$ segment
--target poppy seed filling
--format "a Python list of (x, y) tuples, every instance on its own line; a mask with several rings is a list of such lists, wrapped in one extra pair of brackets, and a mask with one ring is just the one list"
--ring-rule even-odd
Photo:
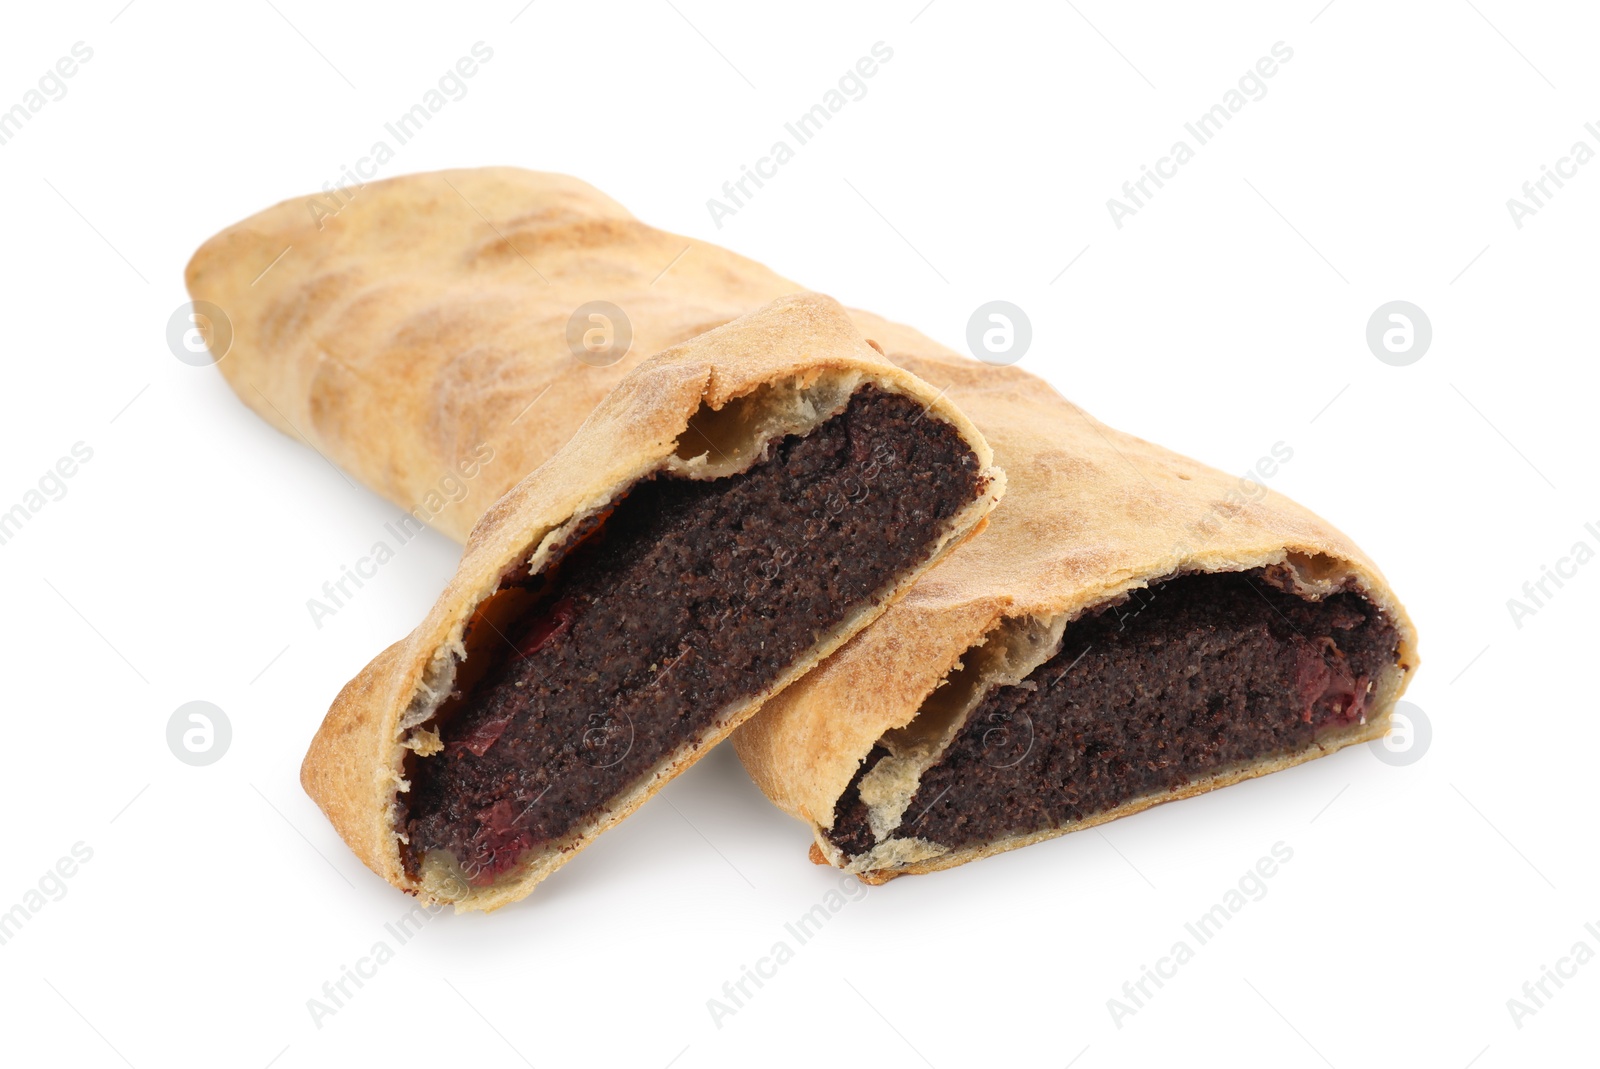
[(510, 623), (475, 619), (467, 634), (469, 652), (455, 693), (432, 722), (441, 746), (429, 756), (407, 755), (409, 790), (398, 795), (403, 862), (414, 879), (429, 856), (442, 853), (472, 886), (488, 886), (531, 852), (563, 844), (683, 748), (725, 725), (727, 715), (777, 682), (840, 625), (881, 597), (909, 570), (927, 561), (955, 516), (986, 488), (978, 459), (959, 433), (911, 398), (868, 385), (858, 388), (841, 411), (807, 432), (772, 441), (763, 457), (740, 474), (701, 480), (660, 472), (635, 484), (604, 514), (583, 523), (540, 575), (504, 580), (498, 594), (523, 599)]
[[(998, 686), (979, 699), (935, 763), (923, 772), (892, 836), (960, 848), (1072, 824), (1143, 796), (1179, 789), (1195, 779), (1264, 758), (1302, 751), (1327, 732), (1363, 721), (1377, 680), (1398, 662), (1399, 638), (1393, 623), (1353, 587), (1314, 600), (1297, 594), (1287, 568), (1275, 566), (1243, 572), (1182, 574), (1131, 593), (1127, 601), (1067, 623), (1059, 650), (1017, 684)], [(861, 782), (891, 751), (880, 741), (839, 799), (828, 838), (848, 858), (867, 854), (877, 843)]]

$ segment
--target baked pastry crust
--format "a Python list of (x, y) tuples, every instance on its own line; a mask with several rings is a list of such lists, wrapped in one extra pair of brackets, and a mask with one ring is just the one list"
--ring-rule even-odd
[[(857, 312), (855, 322), (897, 363), (940, 385), (984, 431), (1009, 476), (1006, 503), (993, 514), (982, 536), (955, 551), (880, 619), (736, 733), (733, 743), (752, 778), (775, 804), (812, 825), (814, 857), (855, 872), (869, 882), (947, 868), (1277, 770), (1387, 734), (1392, 710), (1418, 665), (1415, 627), (1379, 569), (1343, 532), (1285, 496), (1102, 424), (1036, 377), (1015, 368), (984, 366), (945, 349), (916, 331)], [(1062, 624), (1158, 581), (1185, 573), (1243, 571), (1270, 565), (1288, 565), (1312, 597), (1352, 584), (1394, 623), (1400, 640), (1397, 664), (1376, 681), (1365, 722), (1327, 733), (1299, 752), (1273, 755), (1197, 779), (1180, 789), (1141, 797), (1082, 821), (955, 850), (907, 839), (857, 859), (845, 859), (827, 838), (836, 803), (872, 747), (887, 732), (906, 727), (961, 661), (1010, 626), (1060, 634)], [(999, 667), (1009, 682), (1049, 656), (1049, 646), (1030, 651), (1031, 663)], [(907, 799), (917, 789), (914, 779), (903, 787)]]
[[(218, 235), (197, 253), (188, 273), (192, 295), (222, 305), (233, 319), (235, 344), (220, 368), (247, 403), (404, 507), (416, 503), (477, 441), (493, 441), (497, 459), (429, 523), (461, 540), (475, 517), (519, 476), (547, 458), (641, 352), (683, 340), (800, 287), (734, 252), (646, 227), (614, 201), (578, 180), (504, 167), (409, 176), (369, 185), (319, 232), (298, 200), (284, 203)], [(1392, 708), (1417, 666), (1415, 629), (1376, 566), (1338, 529), (1274, 491), (1244, 493), (1239, 479), (1098, 423), (1044, 382), (1020, 369), (985, 366), (870, 312), (850, 311), (857, 328), (895, 362), (942, 389), (984, 430), (1011, 482), (982, 535), (959, 548), (868, 629), (762, 709), (733, 739), (752, 777), (771, 799), (812, 826), (822, 858), (837, 799), (881, 735), (909, 724), (964, 657), (1009, 628), (1059, 633), (1060, 624), (1126, 592), (1181, 571), (1240, 571), (1267, 564), (1299, 563), (1312, 584), (1336, 585), (1349, 578), (1392, 619), (1401, 638), (1399, 664), (1377, 687), (1366, 722), (1320, 737), (1316, 746), (1196, 780), (1181, 790), (1139, 799), (1076, 825), (1018, 836), (972, 849), (877, 859), (854, 868), (866, 880), (943, 868), (1290, 765), (1386, 733)], [(571, 359), (562, 334), (571, 308), (600, 297), (626, 308), (635, 327), (634, 353), (613, 368), (591, 368)], [(292, 244), (281, 264), (252, 286), (254, 275)]]
[[(217, 367), (242, 401), (276, 428), (305, 443), (382, 495), (461, 543), (500, 495), (556, 452), (619, 381), (647, 357), (804, 288), (728, 250), (648, 227), (594, 187), (568, 176), (499, 167), (416, 174), (367, 184), (332, 218), (307, 210), (308, 197), (284, 201), (214, 235), (193, 256), (185, 274), (192, 299), (218, 305), (230, 320), (232, 343)], [(585, 303), (604, 300), (619, 306), (632, 322), (632, 347), (615, 363), (595, 367), (574, 356), (567, 341), (568, 319)], [(493, 458), (477, 464), (487, 445)]]
[[(360, 858), (391, 883), (431, 901), (452, 901), (459, 909), (493, 909), (519, 899), (597, 836), (623, 818), (757, 710), (763, 701), (803, 674), (878, 615), (923, 569), (972, 532), (994, 505), (1005, 483), (981, 434), (946, 398), (866, 345), (837, 304), (823, 296), (802, 294), (786, 298), (647, 360), (604, 397), (563, 448), (494, 504), (474, 528), (454, 576), (425, 619), (411, 634), (385, 651), (340, 692), (310, 747), (302, 768), (302, 783)], [(775, 438), (809, 431), (839, 410), (855, 390), (867, 384), (916, 399), (931, 417), (952, 425), (979, 459), (981, 495), (960, 509), (931, 548), (931, 560), (899, 576), (880, 595), (821, 636), (808, 653), (759, 693), (717, 712), (712, 726), (673, 750), (615, 799), (595, 799), (598, 807), (569, 837), (530, 850), (514, 870), (487, 887), (468, 886), (456, 874), (425, 868), (416, 879), (402, 865), (397, 796), (409, 788), (404, 775), (408, 752), (428, 753), (438, 746), (428, 721), (452, 691), (457, 669), (469, 654), (465, 635), (475, 613), (509, 576), (541, 572), (584, 519), (602, 513), (635, 483), (661, 470), (700, 479), (726, 476), (748, 468)], [(723, 426), (713, 449), (691, 430), (693, 420), (717, 421), (719, 413), (737, 415), (736, 425)]]

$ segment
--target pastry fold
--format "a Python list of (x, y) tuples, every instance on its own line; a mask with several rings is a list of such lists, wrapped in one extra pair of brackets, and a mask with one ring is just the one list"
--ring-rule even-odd
[[(999, 496), (1004, 482), (981, 435), (947, 399), (867, 346), (834, 301), (797, 294), (663, 352), (624, 376), (555, 455), (502, 497), (475, 526), (454, 576), (422, 624), (368, 665), (338, 696), (305, 757), (301, 781), (354, 851), (378, 874), (405, 890), (470, 909), (492, 909), (516, 900), (738, 726), (767, 700), (866, 625), (926, 567), (974, 530)], [(884, 552), (862, 553), (863, 531), (896, 533)]]
[(1378, 568), (1344, 533), (1256, 479), (1230, 475), (1100, 423), (1027, 372), (966, 361), (906, 327), (862, 324), (891, 359), (940, 385), (986, 433), (1008, 475), (1007, 499), (980, 536), (957, 550), (879, 620), (737, 732), (733, 742), (748, 772), (771, 801), (812, 826), (812, 857), (873, 881), (947, 868), (1287, 767), (1387, 734), (1393, 708), (1418, 664), (1414, 625)]
[[(616, 384), (645, 358), (802, 289), (747, 258), (646, 226), (598, 190), (572, 177), (507, 168), (482, 168), (402, 176), (346, 191), (343, 210), (329, 217), (324, 194), (287, 200), (221, 231), (199, 247), (185, 271), (190, 296), (221, 309), (232, 341), (216, 367), (243, 402), (274, 427), (307, 444), (383, 496), (460, 543), (496, 499), (555, 452)], [(590, 326), (610, 332), (611, 351), (591, 354), (581, 345)], [(602, 300), (623, 312), (610, 323), (590, 321), (585, 307)]]
[[(812, 827), (814, 857), (874, 880), (943, 868), (1290, 765), (1381, 735), (1417, 663), (1413, 625), (1375, 565), (1340, 531), (1278, 493), (1103, 426), (1028, 372), (972, 362), (909, 328), (854, 310), (848, 314), (875, 349), (938, 388), (981, 428), (1009, 476), (1006, 497), (981, 534), (958, 547), (870, 626), (769, 702), (733, 736), (747, 770), (771, 800)], [(552, 453), (636, 356), (608, 369), (573, 362), (564, 335), (568, 310), (595, 298), (626, 308), (638, 346), (675, 343), (799, 287), (733, 252), (648, 228), (594, 189), (570, 178), (497, 168), (400, 178), (368, 186), (319, 233), (296, 201), (269, 210), (208, 241), (189, 268), (191, 294), (221, 305), (233, 319), (235, 345), (220, 367), (246, 402), (445, 534), (461, 538), (478, 510)], [(486, 440), (494, 451), (457, 499), (435, 508), (439, 482)], [(362, 676), (370, 688), (401, 669), (375, 666)], [(253, 288), (250, 280), (288, 245), (294, 249)]]

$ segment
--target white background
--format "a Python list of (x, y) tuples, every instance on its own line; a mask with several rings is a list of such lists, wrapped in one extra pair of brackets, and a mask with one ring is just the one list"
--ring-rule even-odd
[[(5, 1059), (13, 1064), (275, 1066), (401, 1063), (675, 1066), (802, 1064), (1105, 1066), (1173, 1062), (1288, 1066), (1593, 1064), (1600, 963), (1587, 964), (1519, 1028), (1506, 1003), (1581, 940), (1600, 952), (1600, 868), (1594, 856), (1598, 562), (1586, 565), (1518, 628), (1505, 604), (1600, 523), (1593, 464), (1600, 161), (1585, 167), (1519, 230), (1505, 203), (1600, 120), (1592, 7), (1488, 1), (1178, 4), (924, 2), (776, 6), (690, 1), (352, 5), (106, 1), (9, 9), (0, 43), (0, 107), (10, 107), (79, 40), (94, 56), (0, 153), (6, 340), (0, 511), (17, 503), (80, 440), (94, 456), (0, 553), (8, 684), (0, 910), (20, 902), (77, 842), (94, 854), (0, 951)], [(418, 538), (321, 631), (304, 604), (398, 512), (246, 412), (213, 369), (180, 364), (164, 341), (188, 255), (221, 226), (334, 179), (480, 39), (494, 58), (382, 173), (505, 163), (582, 175), (658, 226), (722, 243), (824, 291), (962, 346), (969, 312), (997, 297), (1027, 310), (1035, 338), (1023, 362), (1105, 421), (1241, 473), (1280, 440), (1295, 450), (1272, 484), (1333, 519), (1378, 559), (1418, 623), (1424, 664), (1408, 696), (1432, 723), (1431, 748), (1404, 768), (1359, 747), (1291, 771), (946, 873), (898, 881), (852, 900), (720, 1029), (706, 1007), (839, 880), (806, 862), (807, 830), (766, 804), (724, 746), (518, 905), (491, 916), (438, 916), (319, 1028), (306, 1003), (369, 951), (410, 903), (359, 865), (296, 783), (302, 750), (340, 683), (421, 617), (455, 562), (444, 537)], [(1280, 40), (1294, 58), (1139, 214), (1115, 227), (1105, 205)], [(716, 228), (705, 204), (881, 40), (894, 58), (745, 208)], [(1121, 1028), (1107, 1006), (1280, 840), (1294, 859)], [(1372, 310), (1395, 298), (1416, 302), (1433, 321), (1432, 349), (1408, 368), (1380, 364), (1363, 339)], [(217, 764), (189, 768), (167, 750), (168, 716), (197, 698), (225, 709), (234, 739)]]

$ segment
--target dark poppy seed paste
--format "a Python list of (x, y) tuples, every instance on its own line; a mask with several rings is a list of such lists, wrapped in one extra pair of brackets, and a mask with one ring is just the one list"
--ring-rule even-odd
[(984, 491), (978, 459), (956, 431), (913, 400), (869, 385), (858, 389), (842, 411), (810, 431), (773, 442), (766, 457), (741, 474), (706, 481), (661, 474), (639, 482), (607, 515), (576, 535), (556, 567), (523, 583), (531, 605), (485, 648), (491, 664), (440, 716), (441, 752), (409, 760), (410, 791), (399, 795), (407, 867), (415, 876), (429, 851), (448, 851), (471, 883), (482, 887), (513, 867), (527, 850), (564, 839), (682, 745), (709, 730), (730, 704), (752, 697), (779, 678), (823, 638), (929, 555), (951, 519)]
[[(1398, 636), (1393, 624), (1360, 593), (1348, 589), (1314, 601), (1292, 594), (1283, 568), (1234, 573), (1180, 575), (1134, 593), (1128, 601), (1068, 624), (1060, 651), (1031, 673), (1022, 685), (998, 687), (979, 702), (939, 761), (924, 773), (894, 837), (918, 838), (958, 848), (1067, 824), (1240, 764), (1305, 748), (1321, 733), (1360, 721), (1370, 700), (1369, 685), (1398, 660)], [(831, 840), (849, 856), (867, 852), (875, 844), (859, 789), (861, 779), (888, 751), (876, 747), (836, 806)]]

